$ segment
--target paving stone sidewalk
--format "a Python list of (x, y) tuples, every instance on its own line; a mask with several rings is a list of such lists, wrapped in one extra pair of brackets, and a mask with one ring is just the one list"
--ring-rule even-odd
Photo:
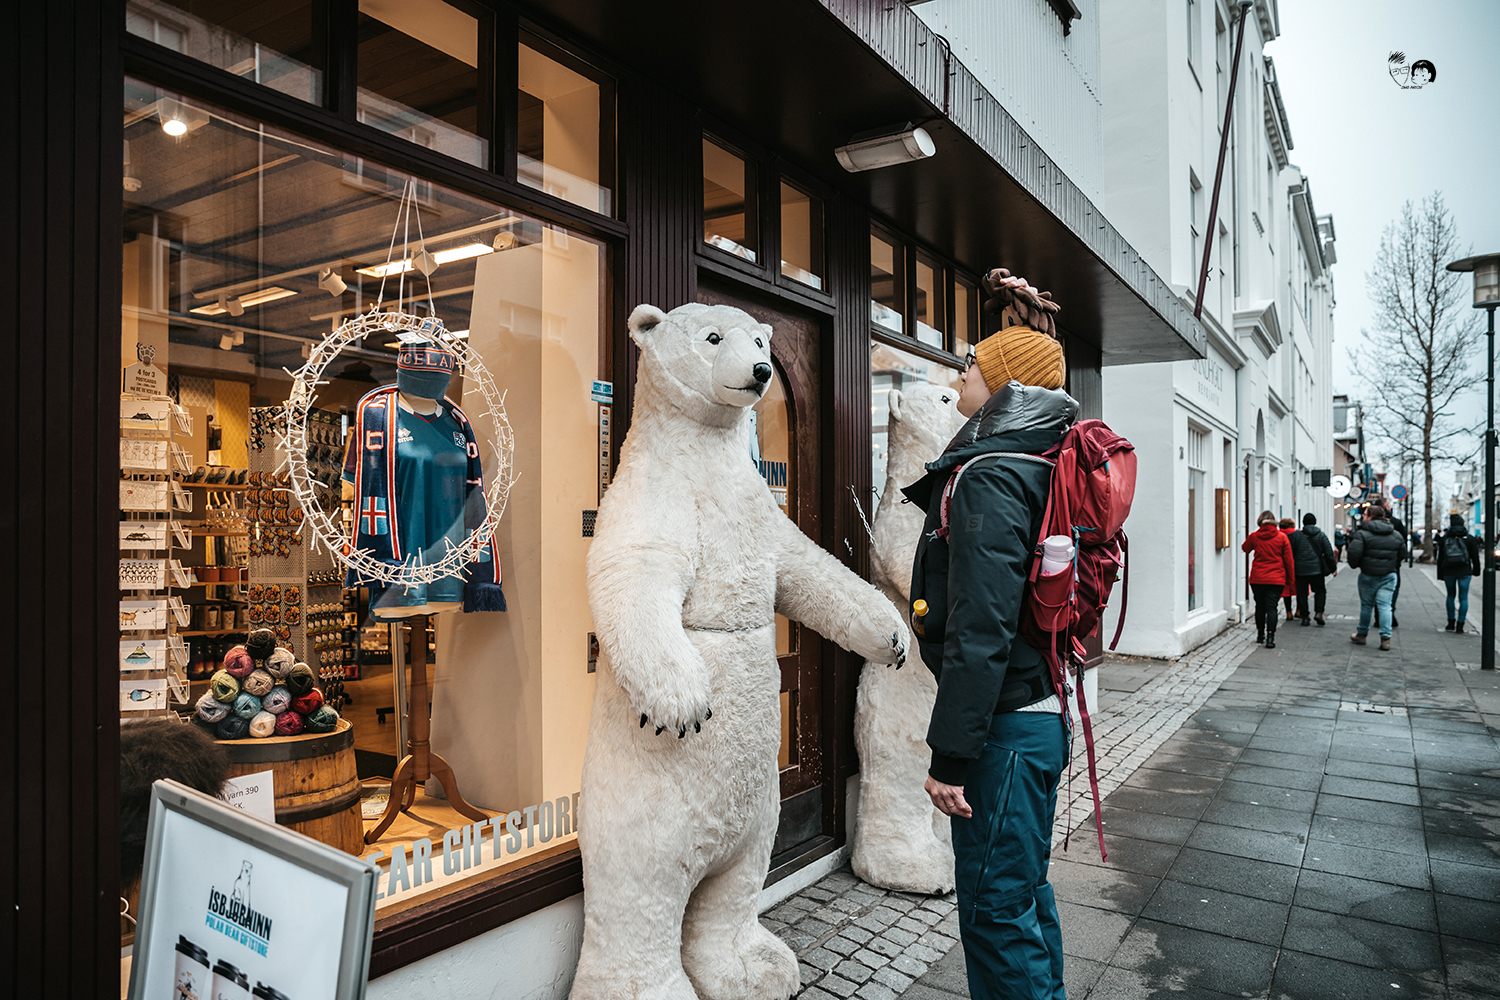
[[(763, 915), (762, 922), (798, 953), (803, 989), (800, 996), (809, 1000), (856, 997), (866, 1000), (885, 1000), (908, 993), (916, 982), (953, 983), (954, 968), (962, 985), (961, 949), (953, 949), (958, 933), (953, 895), (930, 897), (891, 892), (863, 883), (845, 867), (782, 902)], [(1116, 789), (1161, 746), (1255, 646), (1249, 631), (1236, 627), (1177, 661), (1120, 660), (1101, 672), (1100, 710), (1094, 724), (1101, 795)], [(1056, 840), (1061, 844), (1067, 817), (1080, 828), (1092, 815), (1082, 743), (1079, 739), (1072, 792), (1060, 796)]]

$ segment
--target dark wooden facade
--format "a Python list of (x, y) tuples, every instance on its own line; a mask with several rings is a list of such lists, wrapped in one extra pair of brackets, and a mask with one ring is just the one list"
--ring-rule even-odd
[[(582, 39), (577, 49), (615, 79), (618, 89), (619, 213), (613, 218), (588, 212), (517, 183), (513, 166), (492, 171), (457, 162), (354, 122), (353, 40), (326, 30), (327, 95), (322, 107), (306, 104), (123, 33), (123, 4), (59, 0), (8, 7), (0, 44), (6, 77), (0, 232), (12, 248), (0, 268), (8, 317), (0, 333), (11, 361), (0, 467), (12, 470), (0, 492), (4, 540), (0, 634), (5, 661), (0, 747), (0, 830), (13, 849), (0, 868), (0, 996), (114, 996), (118, 975), (118, 723), (114, 625), (118, 457), (115, 403), (120, 373), (121, 81), (126, 73), (586, 233), (607, 244), (618, 440), (627, 432), (635, 355), (624, 332), (626, 316), (641, 301), (667, 308), (696, 299), (700, 274), (815, 311), (827, 317), (820, 361), (820, 541), (854, 570), (868, 572), (868, 546), (853, 496), (870, 496), (869, 239), (872, 216), (898, 226), (907, 221), (877, 207), (867, 177), (849, 179), (785, 146), (778, 130), (724, 115), (736, 100), (666, 86), (645, 67), (624, 65), (591, 44), (618, 15), (586, 2), (546, 4), (530, 27), (568, 46), (570, 28)], [(701, 249), (699, 145), (704, 128), (736, 130), (822, 191), (827, 210), (827, 293), (796, 292), (727, 264)], [(382, 920), (370, 973), (376, 977), (583, 890), (576, 850)], [(822, 833), (772, 874), (781, 876), (842, 846), (846, 832), (844, 783), (859, 770), (852, 739), (858, 659), (827, 642), (822, 651)], [(1101, 329), (1089, 328), (1069, 342), (1072, 387), (1090, 416), (1100, 412)], [(777, 0), (772, 6), (838, 46), (863, 45), (840, 23), (856, 5)], [(516, 138), (513, 78), (493, 80), (496, 164), (513, 163)], [(917, 107), (932, 84), (925, 69), (919, 85), (882, 77), (879, 88)], [(520, 14), (495, 1), (493, 45), (514, 45)], [(948, 259), (964, 257), (938, 226), (928, 234), (907, 228)], [(1161, 323), (1164, 356), (1185, 350), (1175, 317)], [(331, 19), (347, 15), (353, 0), (327, 0), (316, 6)], [(909, 53), (920, 63), (935, 51)], [(913, 215), (930, 221), (930, 205)]]

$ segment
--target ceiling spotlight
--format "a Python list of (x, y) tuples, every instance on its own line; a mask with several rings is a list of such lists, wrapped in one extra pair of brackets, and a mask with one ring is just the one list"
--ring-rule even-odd
[(221, 337), (219, 345), (220, 349), (226, 351), (231, 350), (234, 345), (234, 336), (226, 331)]
[(225, 308), (230, 315), (238, 317), (244, 314), (245, 309), (245, 305), (241, 298), (237, 298), (228, 299), (225, 304)]
[(245, 335), (243, 331), (234, 331), (234, 338), (233, 342), (235, 346), (240, 346), (244, 344)]
[(309, 359), (311, 355), (311, 345), (307, 343), (303, 343), (301, 347), (301, 356), (305, 359)]
[(174, 137), (179, 137), (208, 123), (207, 114), (181, 102), (167, 98), (162, 98), (156, 104), (156, 111), (160, 119), (163, 131)]
[(332, 267), (328, 267), (319, 272), (317, 286), (332, 296), (337, 297), (343, 294), (347, 287), (343, 279), (334, 271)]
[(835, 154), (841, 166), (848, 172), (860, 172), (928, 158), (935, 155), (936, 147), (926, 130), (908, 123), (858, 134), (847, 145), (836, 148)]
[(516, 243), (516, 237), (513, 232), (506, 230), (496, 234), (492, 243), (492, 247), (494, 251), (502, 251), (513, 247)]

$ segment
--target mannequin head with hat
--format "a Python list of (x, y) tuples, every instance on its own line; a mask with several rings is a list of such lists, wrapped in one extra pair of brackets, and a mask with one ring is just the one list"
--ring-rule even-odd
[(455, 366), (455, 356), (444, 346), (435, 342), (402, 344), (398, 354), (396, 385), (405, 402), (419, 412), (435, 412), (437, 402), (443, 399), (451, 381)]

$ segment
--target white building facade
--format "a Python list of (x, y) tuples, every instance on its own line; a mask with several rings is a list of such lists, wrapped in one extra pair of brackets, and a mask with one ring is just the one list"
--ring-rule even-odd
[(1331, 385), (1333, 323), (1332, 218), (1317, 218), (1307, 178), (1287, 159), (1293, 144), (1272, 61), (1264, 49), (1279, 31), (1276, 0), (1257, 0), (1250, 9), (1217, 213), (1210, 219), (1225, 104), (1228, 97), (1238, 10), (1215, 0), (1118, 0), (1102, 9), (1103, 205), (1106, 215), (1190, 304), (1196, 300), (1205, 243), (1210, 257), (1200, 319), (1210, 336), (1207, 357), (1199, 361), (1116, 366), (1104, 371), (1104, 419), (1138, 445), (1139, 477), (1130, 531), (1134, 593), (1119, 651), (1150, 656), (1179, 656), (1242, 617), (1247, 600), (1246, 565), (1239, 544), (1262, 509), (1299, 522), (1309, 512), (1331, 527), (1332, 498), (1310, 485), (1311, 471), (1333, 465)]

